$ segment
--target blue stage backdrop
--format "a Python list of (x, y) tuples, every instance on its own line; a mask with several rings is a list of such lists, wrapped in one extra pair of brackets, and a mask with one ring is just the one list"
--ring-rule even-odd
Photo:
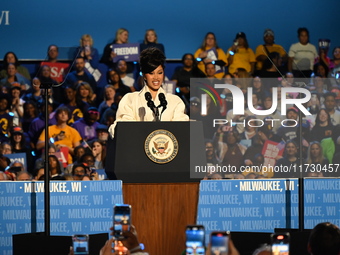
[[(299, 228), (299, 214), (298, 179), (269, 179), (248, 180), (244, 179), (242, 180), (215, 180), (201, 181), (200, 186), (197, 223), (205, 226), (206, 232), (206, 240), (209, 240), (209, 236), (212, 231), (261, 232), (274, 232), (274, 228), (282, 228), (295, 229)], [(311, 229), (320, 222), (331, 222), (339, 226), (340, 222), (340, 179), (304, 179), (304, 219), (305, 229)]]
[(305, 1), (283, 0), (274, 1), (270, 0), (247, 1), (213, 0), (208, 2), (203, 0), (192, 1), (172, 0), (159, 1), (147, 0), (143, 1), (131, 0), (120, 1), (114, 0), (104, 0), (100, 1), (92, 0), (68, 0), (50, 1), (38, 0), (30, 1), (13, 0), (9, 1), (1, 1), (0, 10), (0, 60), (7, 51), (14, 51), (20, 59), (39, 60), (45, 58), (47, 46), (51, 44), (56, 44), (61, 47), (78, 47), (80, 37), (86, 33), (93, 36), (96, 47), (102, 55), (104, 46), (112, 41), (116, 30), (121, 27), (128, 29), (130, 33), (129, 41), (133, 43), (142, 42), (146, 29), (154, 28), (158, 34), (159, 42), (164, 44), (166, 53), (168, 59), (180, 59), (183, 54), (187, 52), (194, 53), (201, 43), (205, 34), (209, 31), (216, 33), (218, 44), (222, 49), (227, 50), (231, 45), (236, 33), (242, 31), (246, 33), (250, 46), (254, 50), (258, 44), (262, 44), (263, 30), (269, 27), (275, 31), (276, 43), (283, 45), (287, 52), (292, 43), (297, 42), (297, 27), (309, 27), (311, 43), (316, 45), (319, 38), (327, 38), (331, 40), (331, 48), (340, 45), (340, 35), (338, 31), (338, 11), (340, 7), (340, 1), (328, 0), (324, 1), (314, 0)]
[[(110, 227), (113, 225), (113, 206), (117, 203), (123, 203), (122, 188), (122, 181), (52, 181), (50, 185), (51, 198), (50, 202), (51, 208), (50, 213), (51, 221), (50, 230), (52, 235), (70, 236), (74, 234), (85, 234), (108, 233), (109, 238)], [(24, 233), (44, 232), (44, 182), (0, 182), (0, 247), (1, 255), (8, 254), (12, 254), (12, 235)]]

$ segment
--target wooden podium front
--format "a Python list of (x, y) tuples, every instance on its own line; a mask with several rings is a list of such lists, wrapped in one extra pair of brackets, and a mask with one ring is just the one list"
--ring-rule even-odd
[[(125, 204), (130, 204), (132, 208), (131, 222), (137, 229), (139, 241), (145, 245), (145, 250), (152, 255), (180, 255), (185, 249), (185, 229), (188, 224), (195, 224), (197, 212), (199, 185), (199, 179), (191, 178), (190, 171), (194, 164), (201, 165), (206, 165), (202, 123), (198, 122), (162, 122), (119, 122), (116, 127), (114, 140), (109, 139), (107, 149), (106, 166), (106, 173), (123, 181), (123, 196)], [(170, 132), (178, 143), (176, 156), (170, 161), (165, 163), (155, 162), (149, 158), (145, 149), (150, 134), (160, 130)], [(167, 140), (166, 135), (162, 135), (163, 139)], [(175, 151), (175, 147), (170, 151)], [(155, 154), (155, 150), (150, 150)]]
[(123, 184), (123, 191), (124, 203), (132, 205), (132, 223), (136, 228), (138, 235), (139, 241), (145, 245), (145, 251), (152, 255), (160, 254), (165, 255), (180, 255), (185, 249), (185, 227), (189, 224), (195, 224), (197, 213), (199, 187), (199, 183), (170, 183), (156, 184), (146, 183), (138, 184), (135, 183), (131, 184)]

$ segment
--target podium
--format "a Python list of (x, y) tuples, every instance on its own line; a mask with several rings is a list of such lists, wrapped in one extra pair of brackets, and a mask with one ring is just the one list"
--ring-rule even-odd
[[(205, 149), (202, 122), (191, 121), (193, 122), (118, 122), (116, 127), (114, 140), (108, 140), (106, 163), (106, 172), (109, 178), (116, 178), (126, 183), (162, 183), (185, 182), (197, 182), (199, 179), (190, 178), (190, 171), (194, 171), (194, 165), (206, 165)], [(166, 163), (157, 163), (155, 158), (150, 159), (147, 154), (146, 145), (149, 135), (158, 130), (165, 130), (166, 143), (170, 140), (167, 134), (173, 135), (173, 138), (177, 140), (178, 145), (177, 154), (173, 159)], [(157, 154), (157, 146), (153, 146), (154, 141), (149, 141), (152, 147), (149, 152), (152, 157)], [(167, 153), (171, 154), (175, 149)]]
[[(123, 193), (124, 203), (131, 204), (132, 208), (132, 224), (136, 226), (140, 243), (144, 243), (146, 251), (150, 254), (163, 254), (168, 255), (181, 254), (185, 247), (185, 226), (196, 222), (199, 187), (199, 179), (190, 179), (190, 167), (196, 164), (206, 165), (205, 154), (205, 147), (203, 139), (203, 128), (201, 122), (121, 122), (116, 125), (115, 139), (108, 142), (107, 153), (106, 170), (107, 176), (123, 180)], [(171, 133), (176, 139), (178, 143), (177, 155), (170, 161), (166, 163), (156, 163), (148, 157), (145, 147), (150, 134), (158, 130), (165, 130)], [(151, 154), (156, 154), (155, 150)]]

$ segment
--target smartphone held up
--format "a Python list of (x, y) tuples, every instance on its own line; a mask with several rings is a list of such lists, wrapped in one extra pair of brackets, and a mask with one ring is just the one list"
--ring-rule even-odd
[(74, 255), (88, 255), (89, 253), (89, 235), (73, 235), (72, 238), (73, 247), (73, 251)]
[(205, 230), (203, 225), (188, 225), (186, 228), (186, 255), (204, 255), (205, 253)]
[(211, 251), (211, 255), (228, 255), (228, 248), (229, 236), (230, 232), (228, 231), (215, 231), (210, 234), (210, 241)]
[(288, 232), (286, 233), (277, 233), (271, 234), (271, 235), (272, 255), (289, 255), (289, 248), (290, 236)]
[(130, 231), (131, 221), (131, 205), (125, 204), (116, 204), (114, 207), (113, 218), (114, 218), (113, 222), (114, 230), (114, 236), (117, 240), (121, 240), (124, 239), (123, 232), (125, 232)]

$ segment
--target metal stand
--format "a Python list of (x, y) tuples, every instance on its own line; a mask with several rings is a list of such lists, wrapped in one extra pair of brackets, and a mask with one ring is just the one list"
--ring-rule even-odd
[[(300, 174), (298, 183), (299, 187), (299, 191), (298, 195), (299, 199), (299, 230), (300, 232), (304, 231), (304, 180), (302, 175), (303, 171), (302, 167), (304, 162), (303, 161), (303, 145), (302, 126), (302, 122), (303, 124), (302, 117), (302, 113), (300, 109), (299, 114), (299, 127), (298, 131), (299, 137), (299, 161), (300, 167), (297, 169), (300, 169)], [(298, 97), (301, 98), (301, 92)], [(302, 86), (305, 87), (306, 85)]]
[(50, 185), (49, 164), (48, 160), (49, 154), (49, 134), (48, 130), (49, 124), (48, 100), (49, 99), (48, 90), (53, 87), (51, 86), (54, 84), (41, 84), (40, 86), (43, 90), (44, 88), (45, 110), (45, 150), (44, 169), (45, 167), (44, 176), (44, 223), (45, 233), (44, 231), (45, 236), (50, 236)]

